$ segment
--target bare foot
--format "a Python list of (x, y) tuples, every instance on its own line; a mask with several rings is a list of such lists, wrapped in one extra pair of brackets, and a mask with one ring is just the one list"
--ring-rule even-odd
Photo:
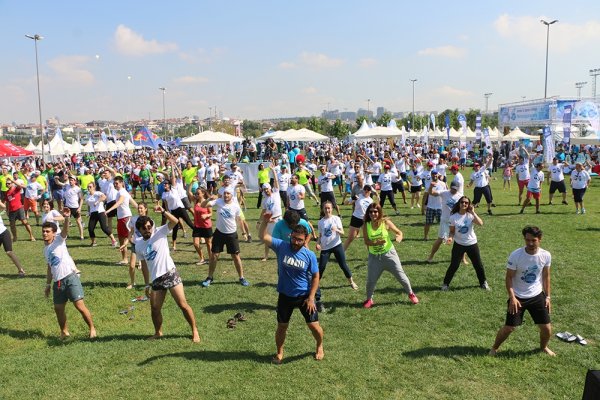
[(314, 357), (315, 360), (318, 361), (322, 360), (324, 357), (324, 353), (322, 345), (317, 348), (317, 350)]
[(433, 263), (433, 259), (431, 258), (429, 258), (425, 261), (428, 263)]
[(151, 341), (153, 340), (156, 340), (162, 338), (163, 334), (161, 333), (155, 333), (155, 334), (145, 339)]
[(97, 338), (97, 333), (95, 329), (96, 328), (92, 328), (90, 331), (89, 336), (90, 339), (94, 339)]
[(70, 336), (69, 332), (65, 332), (60, 334), (60, 340), (66, 340), (70, 338)]
[(271, 361), (273, 364), (280, 365), (282, 364), (283, 354), (278, 354), (274, 356)]
[(354, 282), (350, 282), (350, 285), (353, 290), (357, 290), (359, 289), (358, 285)]
[(547, 347), (544, 348), (540, 350), (550, 356), (556, 356), (556, 354), (551, 350)]
[(462, 262), (464, 263), (462, 264), (468, 265), (470, 264), (468, 260), (465, 258), (463, 258)]
[(192, 342), (194, 343), (198, 343), (200, 342), (200, 338), (199, 334), (197, 330), (195, 330), (193, 331)]
[(265, 262), (269, 260), (267, 258), (263, 258), (262, 257), (261, 262)]
[(133, 289), (134, 285), (133, 284), (129, 284), (126, 288), (126, 290), (130, 290)]
[(491, 348), (488, 354), (490, 356), (496, 356), (497, 354), (497, 349), (492, 348), (492, 350)]

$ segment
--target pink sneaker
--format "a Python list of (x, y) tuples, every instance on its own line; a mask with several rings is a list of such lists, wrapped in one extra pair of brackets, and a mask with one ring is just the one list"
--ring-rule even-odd
[(415, 294), (414, 293), (410, 293), (408, 296), (410, 300), (414, 305), (419, 304), (419, 300)]
[(363, 303), (363, 307), (366, 308), (372, 308), (374, 304), (374, 303), (372, 299), (368, 299), (364, 302)]

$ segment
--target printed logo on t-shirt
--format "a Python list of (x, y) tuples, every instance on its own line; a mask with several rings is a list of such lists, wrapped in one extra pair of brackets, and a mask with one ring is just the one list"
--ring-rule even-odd
[(219, 210), (219, 214), (224, 218), (231, 218), (232, 216), (231, 212), (227, 209), (223, 208)]
[(285, 255), (283, 259), (283, 264), (288, 267), (293, 268), (301, 269), (305, 269), (305, 261), (296, 259), (296, 258)]
[(466, 221), (464, 224), (460, 225), (456, 225), (456, 227), (461, 234), (467, 234), (469, 231), (470, 226), (470, 222)]
[(534, 283), (536, 279), (537, 275), (537, 272), (539, 268), (537, 265), (533, 265), (528, 267), (527, 268), (523, 273), (521, 277), (521, 280), (529, 284)]
[(333, 231), (331, 226), (326, 226), (323, 233), (324, 236), (328, 237), (332, 236)]
[(144, 257), (147, 261), (151, 261), (155, 259), (157, 254), (158, 253), (154, 250), (153, 249), (151, 245), (149, 245), (151, 244), (147, 245)]

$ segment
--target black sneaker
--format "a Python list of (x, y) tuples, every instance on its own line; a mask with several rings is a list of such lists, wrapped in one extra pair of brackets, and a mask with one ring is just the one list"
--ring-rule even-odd
[(490, 215), (494, 215), (493, 214), (491, 210), (490, 208), (488, 211), (489, 216)]
[(568, 202), (566, 201), (562, 201), (563, 206), (564, 205), (568, 205)]

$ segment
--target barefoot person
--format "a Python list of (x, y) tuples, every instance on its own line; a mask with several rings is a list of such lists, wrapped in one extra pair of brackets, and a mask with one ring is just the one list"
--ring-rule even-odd
[(71, 212), (69, 208), (64, 208), (63, 212), (64, 220), (63, 227), (60, 234), (57, 234), (57, 225), (52, 222), (44, 222), (42, 226), (42, 237), (45, 243), (44, 255), (48, 265), (46, 279), (45, 296), (48, 297), (52, 286), (54, 307), (61, 333), (59, 338), (64, 339), (70, 336), (67, 324), (67, 318), (65, 310), (65, 305), (69, 299), (82, 316), (89, 329), (89, 338), (96, 338), (96, 332), (91, 315), (84, 302), (84, 292), (73, 260), (69, 254), (66, 244), (66, 240), (69, 228)]
[(301, 225), (296, 225), (293, 230), (289, 242), (274, 238), (267, 232), (267, 225), (271, 216), (267, 214), (263, 218), (259, 231), (259, 236), (263, 239), (264, 243), (270, 246), (277, 254), (278, 276), (277, 290), (279, 294), (277, 305), (277, 318), (278, 324), (275, 337), (277, 352), (273, 359), (274, 363), (280, 364), (283, 359), (283, 349), (290, 318), (295, 308), (299, 308), (316, 342), (315, 360), (320, 360), (324, 358), (323, 343), (323, 331), (318, 321), (318, 313), (315, 302), (315, 296), (319, 282), (319, 270), (316, 256), (312, 251), (305, 247), (305, 243), (309, 234), (305, 227)]
[(548, 348), (551, 332), (550, 274), (551, 254), (540, 247), (543, 232), (536, 226), (527, 226), (522, 230), (525, 246), (513, 251), (508, 258), (506, 273), (506, 286), (509, 297), (505, 324), (498, 332), (494, 343), (489, 354), (495, 356), (500, 346), (518, 326), (522, 324), (525, 311), (529, 312), (534, 322), (540, 328), (540, 347), (541, 351), (551, 356), (556, 354)]
[(163, 319), (161, 311), (168, 290), (183, 313), (192, 330), (192, 342), (199, 342), (200, 340), (193, 311), (186, 300), (182, 281), (169, 251), (168, 233), (179, 223), (179, 219), (159, 206), (155, 206), (155, 211), (160, 213), (167, 219), (168, 223), (155, 229), (153, 220), (146, 216), (139, 216), (136, 222), (136, 229), (141, 233), (142, 238), (137, 240), (135, 246), (136, 253), (139, 258), (146, 261), (150, 273), (152, 290), (150, 294), (152, 320), (155, 328), (155, 334), (148, 339), (157, 339), (163, 336), (162, 325)]

